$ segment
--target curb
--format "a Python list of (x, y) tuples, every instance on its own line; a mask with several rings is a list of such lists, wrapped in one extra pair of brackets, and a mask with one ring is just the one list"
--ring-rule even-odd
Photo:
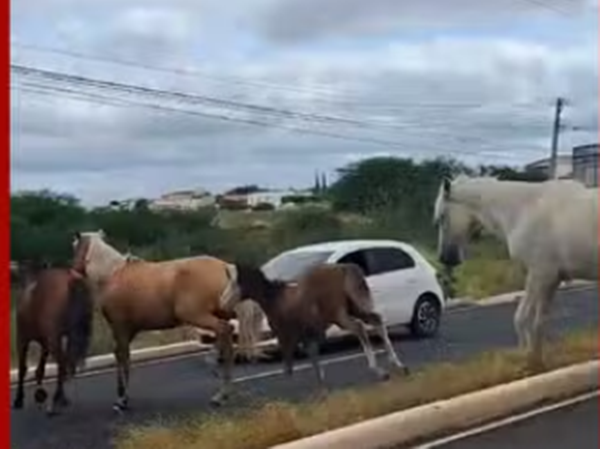
[[(131, 363), (138, 363), (154, 359), (167, 358), (192, 353), (206, 353), (212, 349), (212, 345), (202, 345), (196, 341), (187, 341), (153, 347), (131, 350)], [(77, 377), (90, 372), (113, 367), (116, 365), (115, 359), (113, 354), (104, 354), (87, 358), (85, 362), (85, 368), (78, 372), (76, 376)], [(57, 365), (53, 363), (46, 366), (46, 371), (45, 380), (57, 377)], [(28, 368), (25, 382), (30, 381), (34, 378), (35, 366)], [(11, 385), (17, 383), (17, 369), (10, 369), (10, 379)]]
[[(520, 290), (492, 296), (480, 299), (466, 298), (457, 298), (448, 300), (447, 307), (454, 308), (454, 307), (473, 306), (490, 306), (514, 302), (519, 300), (525, 295), (525, 290)], [(570, 291), (590, 288), (598, 283), (589, 281), (574, 280), (569, 283), (564, 283), (559, 286), (558, 291)]]
[(298, 440), (271, 447), (271, 449), (346, 449), (350, 447), (357, 449), (376, 449), (397, 447), (442, 434), (467, 429), (511, 414), (547, 401), (559, 400), (598, 388), (600, 361), (595, 360), (570, 366), (453, 398), (431, 403)]
[[(193, 353), (205, 353), (211, 351), (213, 346), (209, 344), (201, 344), (196, 339), (183, 342), (132, 350), (131, 355), (131, 363), (135, 364), (146, 361), (180, 356)], [(468, 306), (491, 306), (499, 304), (513, 302), (519, 299), (525, 291), (516, 291), (477, 300), (457, 298), (448, 300), (445, 310)], [(76, 377), (95, 371), (114, 367), (116, 363), (113, 354), (104, 354), (86, 358), (85, 368), (77, 373)], [(593, 285), (595, 283), (584, 281), (573, 281), (570, 285), (562, 286), (558, 290), (569, 290)], [(45, 379), (55, 378), (57, 374), (57, 366), (53, 362), (46, 365), (46, 374)], [(10, 385), (17, 384), (17, 369), (10, 369)], [(25, 381), (29, 382), (34, 378), (35, 366), (31, 366), (28, 370)], [(271, 343), (271, 339), (258, 344), (267, 346)]]

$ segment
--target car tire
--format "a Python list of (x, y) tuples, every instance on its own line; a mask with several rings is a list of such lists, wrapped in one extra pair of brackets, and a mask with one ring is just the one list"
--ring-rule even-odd
[(411, 334), (418, 338), (431, 338), (437, 334), (440, 326), (441, 318), (441, 308), (439, 302), (435, 296), (431, 295), (422, 295), (417, 301), (415, 305), (412, 319), (409, 326)]

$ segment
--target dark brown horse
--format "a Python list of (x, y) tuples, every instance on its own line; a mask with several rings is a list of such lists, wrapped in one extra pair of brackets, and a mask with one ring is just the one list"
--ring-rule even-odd
[(250, 298), (256, 301), (265, 312), (271, 329), (277, 338), (283, 355), (285, 371), (287, 375), (292, 375), (294, 354), (299, 344), (303, 346), (310, 358), (320, 387), (324, 387), (324, 376), (320, 366), (318, 357), (320, 344), (325, 338), (327, 329), (332, 325), (336, 325), (358, 337), (363, 348), (370, 369), (376, 373), (379, 378), (385, 379), (390, 375), (378, 365), (364, 324), (372, 325), (377, 329), (384, 343), (389, 362), (405, 374), (408, 370), (398, 358), (393, 348), (381, 315), (376, 312), (369, 287), (362, 272), (358, 266), (351, 264), (337, 264), (335, 265), (322, 265), (312, 268), (299, 279), (297, 284), (287, 284), (280, 281), (267, 279), (261, 269), (244, 265), (237, 265), (238, 283), (242, 300)]
[[(16, 312), (16, 343), (18, 355), (18, 384), (13, 406), (17, 410), (24, 406), (24, 382), (27, 371), (27, 357), (31, 342), (37, 342), (41, 348), (39, 361), (35, 374), (37, 388), (34, 395), (36, 403), (43, 404), (47, 399), (47, 394), (42, 385), (47, 360), (49, 355), (56, 361), (58, 368), (56, 387), (52, 401), (48, 405), (47, 411), (50, 415), (57, 412), (58, 408), (67, 406), (69, 402), (64, 391), (65, 381), (76, 373), (77, 367), (84, 361), (87, 354), (92, 334), (93, 303), (91, 295), (83, 279), (67, 268), (27, 267), (21, 271), (22, 286)], [(66, 338), (66, 346), (62, 343)]]

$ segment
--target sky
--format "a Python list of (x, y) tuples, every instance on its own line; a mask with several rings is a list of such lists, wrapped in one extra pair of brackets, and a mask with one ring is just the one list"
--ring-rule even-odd
[[(152, 198), (171, 190), (198, 188), (219, 191), (246, 183), (275, 188), (311, 186), (317, 170), (335, 179), (336, 169), (366, 157), (389, 155), (419, 159), (452, 155), (467, 162), (519, 165), (548, 156), (555, 100), (559, 95), (567, 100), (563, 115), (565, 128), (560, 136), (560, 153), (569, 153), (574, 145), (598, 141), (598, 0), (290, 0), (87, 0), (44, 0), (44, 8), (32, 0), (11, 0), (11, 57), (13, 64), (112, 82), (187, 94), (188, 100), (96, 90), (11, 73), (11, 190), (48, 189), (77, 196), (87, 205), (103, 204), (115, 199)], [(217, 100), (210, 103), (189, 100), (189, 94)]]

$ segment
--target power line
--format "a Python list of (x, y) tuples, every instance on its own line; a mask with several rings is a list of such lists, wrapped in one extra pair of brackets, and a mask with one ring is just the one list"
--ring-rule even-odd
[[(224, 116), (181, 109), (143, 103), (120, 99), (112, 99), (102, 95), (78, 92), (72, 89), (60, 88), (44, 86), (32, 87), (27, 87), (11, 86), (11, 90), (15, 90), (20, 91), (53, 97), (66, 97), (81, 101), (119, 107), (139, 107), (153, 109), (165, 112), (173, 112), (206, 118), (222, 120), (256, 126), (279, 128), (302, 134), (310, 134), (356, 142), (363, 143), (373, 144), (390, 148), (395, 148), (406, 150), (406, 145), (396, 141), (358, 137), (329, 132), (325, 132), (318, 130), (287, 126), (283, 124), (276, 124), (254, 120), (239, 119), (234, 117)], [(470, 151), (462, 149), (453, 152), (465, 155), (499, 155), (491, 151)], [(517, 158), (503, 154), (503, 158), (517, 160)], [(436, 150), (440, 150), (439, 147), (430, 147), (430, 149)], [(462, 136), (452, 136), (460, 141)], [(423, 145), (419, 145), (419, 149), (426, 149)]]
[[(441, 132), (435, 127), (444, 124), (444, 123), (431, 123), (428, 121), (425, 123), (412, 123), (390, 124), (394, 129), (401, 129), (404, 135), (414, 133), (423, 134), (423, 130), (432, 130), (433, 132), (428, 131), (427, 135), (433, 134), (437, 137), (454, 139), (463, 143), (474, 142), (479, 142), (486, 146), (490, 143), (485, 139), (472, 133), (467, 136), (455, 135)], [(115, 104), (114, 97), (112, 98), (70, 88), (61, 88), (54, 86), (50, 86), (28, 82), (24, 82), (24, 86), (30, 88), (63, 92), (72, 95), (87, 97), (93, 100), (100, 100), (103, 104), (117, 105), (127, 105), (146, 106), (152, 109), (156, 109), (170, 111), (183, 111), (179, 109), (170, 108), (158, 105), (153, 105), (146, 103), (132, 103), (123, 102), (122, 96), (116, 99), (119, 104)], [(234, 118), (230, 116), (217, 116), (205, 113), (205, 112), (195, 114), (208, 118), (218, 118), (222, 119), (233, 120)], [(445, 124), (456, 127), (456, 123), (446, 123)], [(261, 122), (268, 126), (268, 123)]]
[(555, 4), (544, 0), (520, 0), (529, 4), (540, 8), (545, 9), (561, 16), (572, 16), (572, 13), (559, 7)]
[(247, 103), (207, 96), (160, 89), (155, 89), (142, 86), (102, 80), (37, 68), (11, 64), (11, 69), (20, 75), (38, 77), (55, 81), (83, 85), (88, 87), (120, 91), (121, 92), (153, 96), (185, 102), (205, 104), (221, 107), (239, 109), (247, 111), (278, 115), (292, 118), (358, 126), (365, 126), (364, 122), (359, 121), (348, 118), (296, 112), (267, 106)]
[[(310, 88), (260, 81), (243, 79), (238, 77), (219, 75), (212, 75), (197, 69), (184, 69), (151, 65), (133, 61), (80, 52), (52, 47), (47, 47), (34, 44), (11, 42), (11, 46), (46, 53), (56, 54), (71, 57), (82, 60), (95, 61), (143, 69), (156, 72), (160, 72), (197, 78), (201, 77), (222, 83), (243, 85), (253, 87), (259, 87), (293, 92), (329, 95), (333, 97), (351, 94), (351, 92), (327, 89), (323, 85)], [(415, 103), (407, 102), (395, 103), (396, 107), (430, 108), (434, 109), (457, 108), (475, 108), (487, 105), (480, 102), (459, 103), (447, 102), (440, 103), (422, 102)], [(537, 103), (527, 102), (512, 102), (503, 104), (512, 107), (537, 107)], [(363, 101), (339, 98), (344, 105), (369, 106)], [(323, 99), (331, 101), (336, 98)]]
[[(139, 95), (146, 97), (174, 100), (178, 103), (205, 104), (231, 110), (265, 114), (285, 119), (297, 119), (324, 124), (350, 125), (360, 128), (376, 128), (399, 129), (406, 133), (413, 126), (409, 123), (394, 123), (378, 121), (370, 121), (297, 112), (283, 109), (226, 100), (192, 94), (154, 89), (109, 81), (99, 80), (81, 76), (11, 64), (11, 69), (18, 74), (69, 85), (83, 86), (89, 88), (105, 91)], [(215, 114), (209, 114), (203, 113), (206, 118), (219, 118), (230, 121), (233, 117)], [(429, 122), (417, 125), (422, 128), (430, 128), (433, 123)], [(256, 120), (248, 119), (238, 119), (246, 123)]]

